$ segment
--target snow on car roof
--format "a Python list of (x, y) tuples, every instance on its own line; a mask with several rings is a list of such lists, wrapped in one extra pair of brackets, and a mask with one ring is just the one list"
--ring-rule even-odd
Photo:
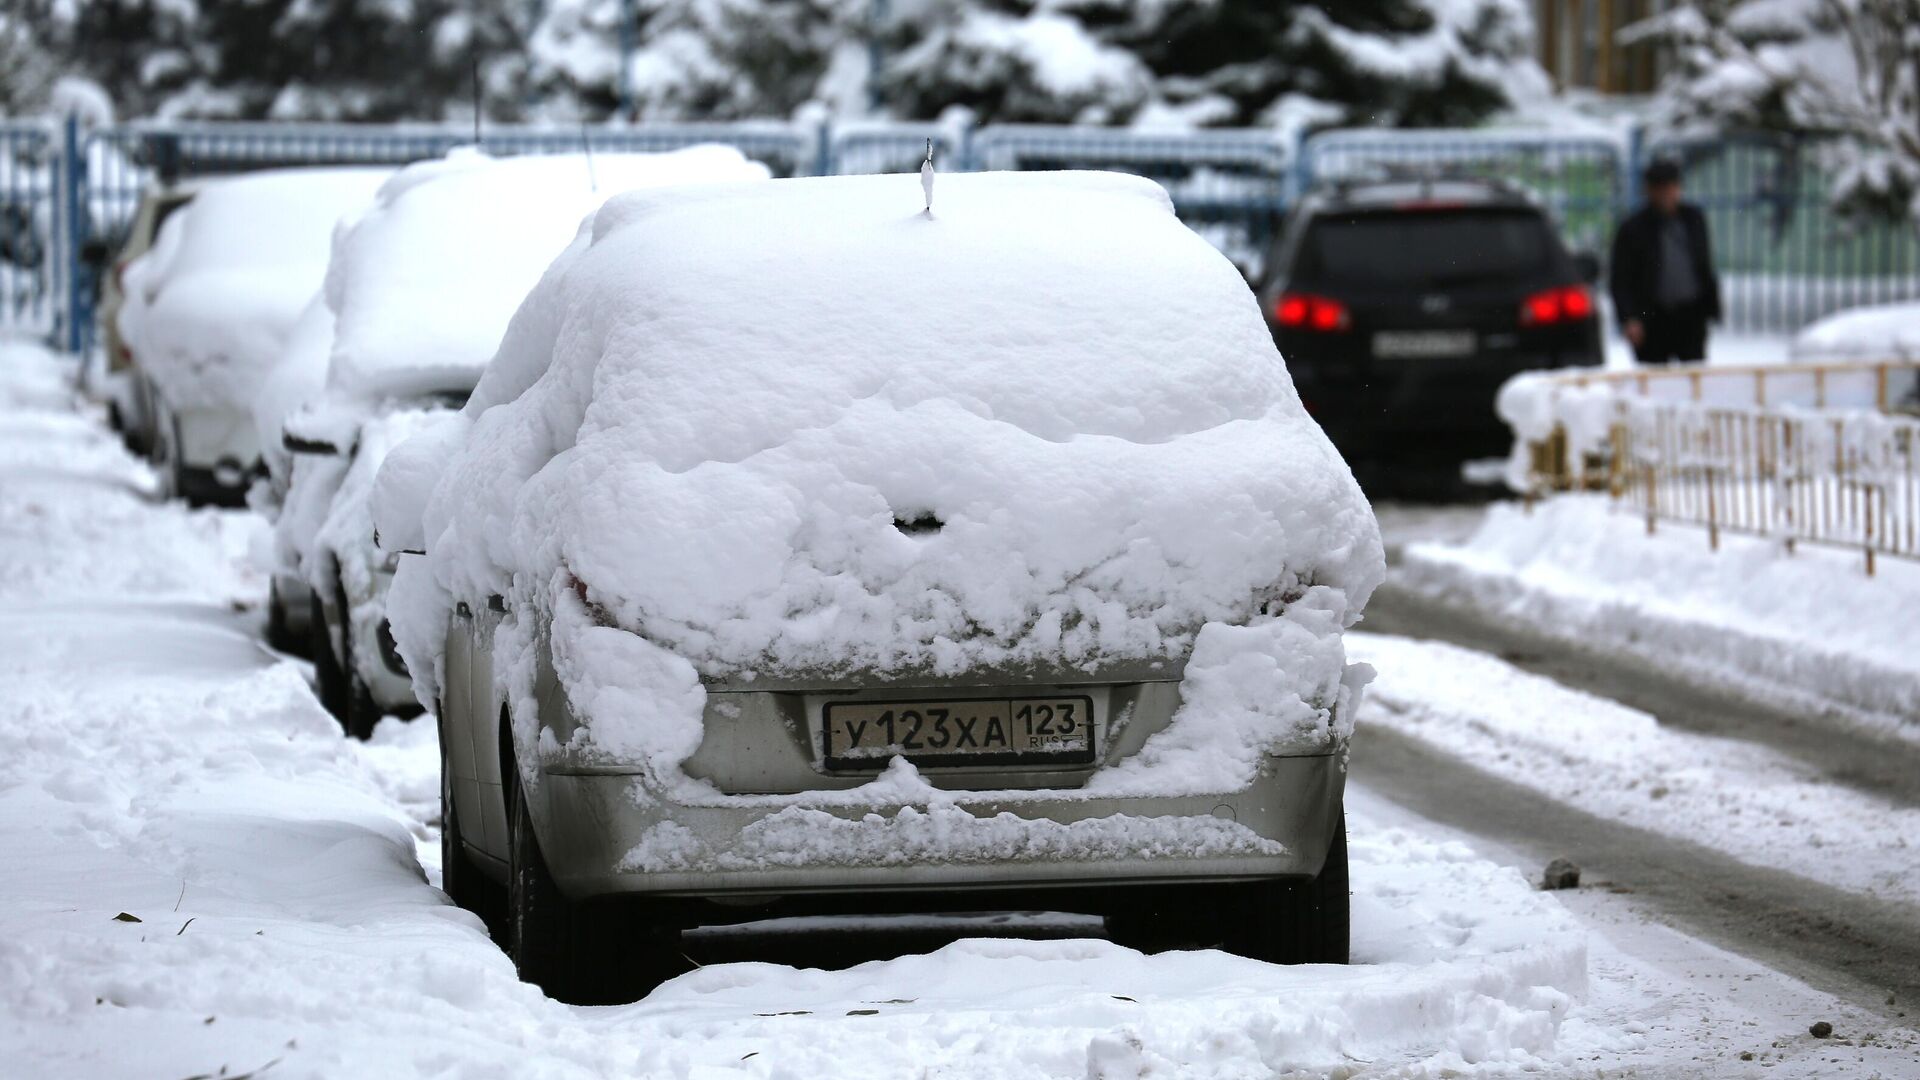
[[(452, 460), (425, 516), (424, 535), (456, 593), (486, 595), (575, 573), (609, 617), (717, 668), (836, 668), (846, 663), (955, 669), (977, 662), (1072, 661), (1179, 653), (1201, 621), (1244, 619), (1269, 600), (1316, 585), (1338, 589), (1336, 622), (1351, 621), (1382, 573), (1377, 526), (1349, 472), (1301, 407), (1247, 285), (1230, 263), (1177, 220), (1163, 191), (1144, 179), (1102, 174), (940, 176), (928, 218), (914, 176), (825, 178), (633, 193), (611, 200), (525, 303), (465, 412), (469, 428), (441, 435), (394, 468), (417, 484), (440, 471), (412, 457)], [(420, 535), (381, 521), (382, 535)]]
[(552, 259), (566, 247), (587, 215), (612, 194), (657, 185), (765, 179), (768, 170), (731, 147), (705, 144), (663, 154), (568, 154), (495, 159), (469, 149), (403, 169), (381, 188), (373, 206), (339, 239), (328, 271), (325, 297), (338, 317), (327, 380), (331, 389), (352, 394), (401, 394), (469, 388), (495, 350), (512, 313)]
[(362, 209), (393, 170), (382, 168), (315, 168), (266, 171), (206, 182), (192, 200), (166, 220), (152, 249), (129, 266), (126, 279), (129, 301), (121, 313), (121, 327), (144, 370), (159, 383), (176, 408), (203, 403), (248, 409), (268, 368), (278, 359), (294, 322), (323, 281), (336, 224)]

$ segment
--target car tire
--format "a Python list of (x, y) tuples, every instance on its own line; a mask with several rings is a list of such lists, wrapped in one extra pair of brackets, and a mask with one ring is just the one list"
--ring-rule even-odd
[(677, 932), (647, 925), (642, 907), (611, 902), (577, 902), (563, 895), (547, 868), (518, 775), (507, 777), (510, 864), (506, 919), (506, 947), (521, 979), (540, 987), (550, 997), (569, 1004), (619, 1004), (637, 1000), (682, 968)]
[(350, 626), (343, 629), (343, 640), (346, 647), (342, 673), (344, 681), (342, 723), (347, 735), (363, 741), (370, 739), (383, 713), (357, 668), (351, 630)]
[(168, 501), (183, 497), (182, 466), (179, 459), (177, 425), (171, 416), (163, 415), (157, 418), (153, 443), (149, 457), (159, 482), (155, 493), (159, 501)]
[(1343, 809), (1336, 821), (1336, 830), (1320, 874), (1306, 882), (1262, 882), (1245, 890), (1226, 924), (1231, 928), (1222, 944), (1229, 953), (1281, 964), (1347, 964), (1350, 956), (1350, 893), (1346, 826)]
[(310, 651), (315, 670), (317, 697), (329, 713), (345, 723), (346, 695), (345, 676), (334, 654), (319, 595), (316, 591), (311, 598), (312, 607), (309, 623)]
[(478, 916), (496, 940), (501, 933), (505, 906), (505, 890), (496, 882), (485, 876), (467, 855), (453, 796), (449, 754), (445, 750), (445, 723), (441, 727), (442, 889), (455, 905)]
[(277, 585), (271, 583), (267, 606), (266, 641), (273, 649), (293, 655), (302, 655), (311, 643), (299, 639), (292, 631), (284, 599), (278, 592)]

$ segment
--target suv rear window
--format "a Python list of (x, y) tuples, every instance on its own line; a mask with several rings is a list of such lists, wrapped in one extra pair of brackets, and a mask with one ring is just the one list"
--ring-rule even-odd
[(1370, 213), (1321, 217), (1311, 224), (1303, 240), (1295, 277), (1329, 285), (1348, 284), (1363, 287), (1436, 286), (1512, 278), (1536, 278), (1552, 270), (1553, 238), (1547, 223), (1538, 213), (1522, 210), (1476, 208), (1471, 210)]

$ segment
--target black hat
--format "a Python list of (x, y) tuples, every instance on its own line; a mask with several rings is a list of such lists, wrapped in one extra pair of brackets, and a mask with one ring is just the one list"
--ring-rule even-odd
[(1663, 159), (1656, 159), (1647, 166), (1644, 173), (1644, 183), (1649, 186), (1657, 186), (1680, 183), (1682, 175), (1679, 166), (1671, 160)]

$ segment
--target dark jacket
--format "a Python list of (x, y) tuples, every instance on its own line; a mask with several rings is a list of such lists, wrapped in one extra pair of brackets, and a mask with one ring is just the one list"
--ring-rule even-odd
[[(1659, 309), (1655, 298), (1662, 254), (1659, 232), (1659, 210), (1645, 205), (1622, 222), (1615, 236), (1610, 263), (1610, 291), (1619, 321), (1637, 318), (1644, 319)], [(1720, 284), (1712, 263), (1707, 223), (1701, 210), (1691, 203), (1682, 203), (1676, 213), (1687, 233), (1687, 245), (1698, 280), (1702, 283), (1702, 295), (1693, 310), (1709, 319), (1718, 320), (1721, 315)]]

